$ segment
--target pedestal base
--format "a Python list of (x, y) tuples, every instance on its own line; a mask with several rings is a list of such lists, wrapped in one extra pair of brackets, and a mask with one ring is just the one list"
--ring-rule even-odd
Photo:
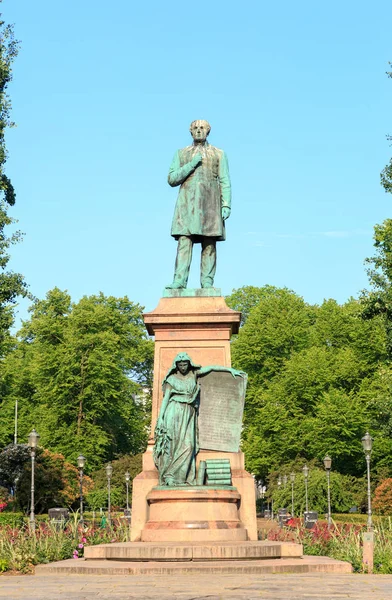
[[(171, 575), (195, 576), (214, 579), (215, 575), (247, 575), (251, 574), (264, 575), (268, 573), (352, 573), (352, 568), (350, 563), (319, 556), (303, 556), (302, 545), (285, 542), (259, 541), (261, 542), (204, 542), (182, 543), (114, 543), (85, 547), (85, 558), (77, 560), (70, 559), (35, 567), (36, 574), (70, 574), (79, 573), (85, 575), (155, 575), (159, 577)], [(200, 597), (197, 592), (194, 597)]]
[(149, 518), (141, 534), (141, 540), (147, 542), (180, 541), (246, 541), (247, 533), (239, 518), (238, 509), (241, 497), (237, 491), (232, 489), (212, 489), (204, 486), (186, 488), (168, 489), (153, 489), (146, 498), (149, 506)]
[[(246, 537), (241, 539), (257, 541), (257, 530), (254, 481), (252, 476), (245, 469), (243, 452), (231, 453), (201, 450), (197, 456), (197, 466), (200, 460), (226, 458), (230, 460), (232, 472), (232, 482), (240, 497), (238, 512), (238, 518), (246, 532)], [(149, 446), (143, 456), (143, 471), (133, 481), (132, 506), (131, 529), (131, 541), (142, 541), (142, 531), (150, 518), (150, 505), (148, 501), (148, 497), (153, 488), (158, 486), (158, 472), (155, 467), (152, 455), (153, 446)], [(189, 520), (198, 519), (197, 505), (193, 504), (196, 511)], [(235, 539), (228, 537), (218, 539)], [(226, 532), (226, 536), (231, 535)], [(183, 516), (180, 520), (184, 520)]]

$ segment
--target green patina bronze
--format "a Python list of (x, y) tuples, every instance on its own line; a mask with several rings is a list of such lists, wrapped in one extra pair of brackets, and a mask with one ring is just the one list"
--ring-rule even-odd
[(196, 485), (196, 456), (199, 450), (198, 435), (198, 413), (200, 390), (198, 379), (214, 371), (230, 372), (234, 377), (239, 376), (243, 377), (245, 374), (237, 370), (220, 366), (210, 366), (202, 367), (194, 363), (188, 354), (184, 352), (176, 356), (171, 367), (163, 381), (164, 396), (155, 430), (154, 461), (159, 473), (159, 485), (176, 487), (184, 485)]
[(203, 289), (199, 288), (174, 289), (166, 288), (163, 292), (163, 297), (221, 297), (222, 293), (220, 288), (211, 287)]
[(197, 120), (191, 123), (190, 130), (193, 140), (193, 144), (176, 152), (169, 171), (168, 182), (173, 187), (181, 185), (174, 213), (171, 234), (178, 242), (177, 253), (173, 283), (167, 286), (168, 289), (183, 289), (187, 287), (194, 243), (201, 243), (201, 288), (213, 288), (216, 266), (216, 242), (226, 240), (225, 221), (231, 214), (231, 189), (227, 158), (223, 151), (211, 145), (206, 141), (211, 128), (207, 121)]

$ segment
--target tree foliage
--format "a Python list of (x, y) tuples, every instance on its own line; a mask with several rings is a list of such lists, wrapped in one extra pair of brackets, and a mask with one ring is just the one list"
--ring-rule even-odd
[[(262, 299), (272, 295), (278, 291), (277, 287), (267, 285), (263, 287), (247, 286), (233, 290), (232, 294), (226, 297), (226, 302), (228, 306), (234, 310), (241, 312), (241, 326), (244, 325), (251, 311)], [(284, 289), (289, 292), (287, 288)]]
[[(330, 477), (331, 511), (338, 513), (347, 512), (354, 506), (360, 506), (364, 498), (365, 482), (349, 475), (343, 475), (338, 472), (332, 471)], [(327, 501), (327, 481), (326, 472), (312, 462), (310, 466), (308, 480), (308, 509), (317, 511), (321, 519), (328, 510)], [(286, 486), (277, 484), (278, 473), (273, 471), (270, 476), (269, 500), (273, 499), (276, 513), (278, 508), (285, 507), (291, 511), (292, 501), (292, 490), (290, 480)], [(302, 471), (294, 471), (290, 470), (293, 465), (284, 465), (281, 471), (289, 473), (295, 472), (294, 487), (294, 514), (298, 516), (304, 513), (306, 506), (305, 481)], [(294, 467), (299, 469), (298, 464)]]
[[(79, 473), (77, 467), (68, 463), (61, 454), (53, 453), (40, 447), (36, 449), (35, 466), (35, 511), (39, 513), (46, 512), (49, 508), (59, 506), (71, 507), (77, 505), (79, 497)], [(13, 492), (15, 506), (26, 513), (30, 509), (31, 491), (31, 457), (29, 447), (24, 444), (11, 444), (0, 452), (0, 483)], [(84, 495), (92, 488), (92, 480), (86, 475), (83, 482)]]
[(27, 296), (27, 288), (22, 275), (11, 271), (7, 269), (10, 258), (9, 251), (10, 247), (21, 239), (20, 231), (7, 236), (6, 229), (16, 221), (9, 215), (9, 208), (15, 204), (15, 192), (12, 184), (5, 172), (5, 165), (7, 158), (7, 153), (5, 141), (6, 128), (13, 125), (10, 119), (11, 102), (7, 92), (8, 86), (12, 78), (12, 64), (18, 53), (19, 43), (15, 40), (13, 27), (3, 21), (0, 13), (0, 361), (6, 352), (10, 349), (12, 342), (9, 331), (13, 323), (13, 307), (18, 296)]
[(11, 437), (15, 400), (19, 400), (19, 431), (24, 440), (33, 426), (40, 432), (42, 446), (63, 454), (74, 465), (80, 451), (88, 458), (87, 469), (93, 469), (105, 461), (127, 452), (136, 453), (145, 447), (147, 431), (149, 386), (151, 382), (152, 346), (145, 333), (140, 306), (125, 298), (106, 297), (102, 294), (83, 298), (75, 304), (67, 293), (56, 288), (49, 292), (44, 300), (36, 300), (31, 307), (31, 319), (23, 323), (15, 350), (7, 358), (4, 365), (3, 396), (0, 418), (0, 443), (5, 444)]
[(373, 507), (376, 512), (380, 514), (392, 514), (392, 478), (387, 478), (376, 488), (373, 501)]
[[(133, 480), (142, 470), (142, 453), (134, 456), (125, 456), (112, 462), (113, 470), (111, 480), (111, 488), (112, 504), (120, 506), (124, 508), (126, 505), (126, 492), (125, 473), (128, 471), (130, 475), (129, 490), (129, 502), (131, 505), (132, 495), (132, 488)], [(91, 476), (94, 484), (92, 489), (87, 496), (87, 503), (92, 509), (96, 509), (107, 506), (108, 494), (108, 483), (105, 469), (104, 467), (94, 472)]]
[[(380, 175), (381, 183), (387, 193), (392, 193), (392, 158), (382, 171)], [(392, 72), (390, 70), (386, 73), (389, 78), (392, 78)], [(392, 136), (388, 135), (387, 139), (391, 141), (392, 140)], [(392, 66), (392, 64), (390, 61), (389, 65)]]
[(8, 489), (15, 494), (18, 483), (24, 471), (26, 465), (30, 459), (30, 452), (28, 446), (25, 444), (8, 444), (0, 453), (0, 484)]
[(319, 465), (327, 452), (333, 457), (333, 468), (343, 475), (362, 476), (365, 467), (361, 439), (367, 428), (378, 435), (378, 451), (374, 451), (375, 461), (384, 467), (392, 455), (392, 449), (388, 434), (391, 425), (389, 415), (390, 399), (385, 327), (380, 315), (368, 320), (362, 319), (362, 305), (353, 299), (341, 306), (333, 300), (324, 301), (321, 306), (307, 304), (304, 300), (289, 290), (266, 287), (257, 292), (254, 288), (243, 288), (242, 294), (236, 293), (243, 305), (247, 304), (246, 294), (249, 289), (251, 309), (237, 339), (231, 345), (234, 366), (247, 372), (249, 376), (243, 434), (243, 445), (249, 470), (265, 481), (271, 472), (276, 471), (284, 464), (315, 460)]
[(382, 316), (387, 337), (388, 353), (390, 358), (392, 358), (392, 219), (387, 219), (381, 224), (377, 224), (374, 229), (374, 245), (376, 249), (376, 255), (366, 259), (367, 271), (371, 287), (370, 291), (363, 291), (361, 298), (363, 309), (363, 317), (366, 319), (372, 319), (376, 316)]

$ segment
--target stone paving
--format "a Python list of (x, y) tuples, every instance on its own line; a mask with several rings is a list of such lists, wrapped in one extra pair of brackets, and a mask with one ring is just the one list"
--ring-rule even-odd
[(112, 576), (70, 575), (0, 576), (0, 600), (132, 600), (245, 600), (339, 600), (343, 599), (364, 600), (392, 600), (392, 575), (320, 574), (280, 574), (278, 575), (252, 575), (184, 576)]

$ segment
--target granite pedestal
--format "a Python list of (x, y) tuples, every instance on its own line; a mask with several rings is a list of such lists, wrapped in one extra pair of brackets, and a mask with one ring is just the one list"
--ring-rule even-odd
[[(162, 382), (176, 355), (180, 352), (187, 352), (195, 362), (202, 366), (215, 365), (231, 367), (230, 341), (232, 334), (238, 333), (241, 314), (228, 308), (222, 296), (201, 294), (186, 295), (186, 289), (180, 293), (175, 291), (169, 293), (169, 297), (161, 298), (156, 309), (144, 315), (144, 320), (149, 334), (155, 336), (154, 367), (151, 438), (143, 458), (143, 471), (133, 480), (131, 535), (131, 541), (139, 541), (147, 538), (151, 541), (163, 541), (165, 533), (160, 532), (154, 540), (153, 527), (144, 528), (150, 519), (150, 511), (152, 504), (148, 502), (148, 497), (153, 488), (158, 485), (158, 473), (155, 467), (152, 454), (154, 442), (153, 434), (163, 396), (162, 391)], [(232, 472), (232, 483), (239, 495), (237, 504), (238, 518), (241, 523), (241, 539), (253, 540), (257, 540), (254, 478), (245, 470), (243, 453), (215, 451), (201, 448), (197, 457), (197, 463), (208, 458), (224, 458), (230, 460)], [(215, 530), (214, 536), (216, 540), (228, 540), (228, 527), (219, 529), (213, 526), (214, 516), (211, 520), (211, 526), (204, 530)], [(183, 540), (184, 533), (179, 527), (176, 534), (175, 529), (166, 530), (167, 540)], [(163, 502), (154, 507), (154, 521), (164, 520), (157, 517), (160, 510), (167, 510)], [(197, 513), (189, 520), (197, 521)]]

